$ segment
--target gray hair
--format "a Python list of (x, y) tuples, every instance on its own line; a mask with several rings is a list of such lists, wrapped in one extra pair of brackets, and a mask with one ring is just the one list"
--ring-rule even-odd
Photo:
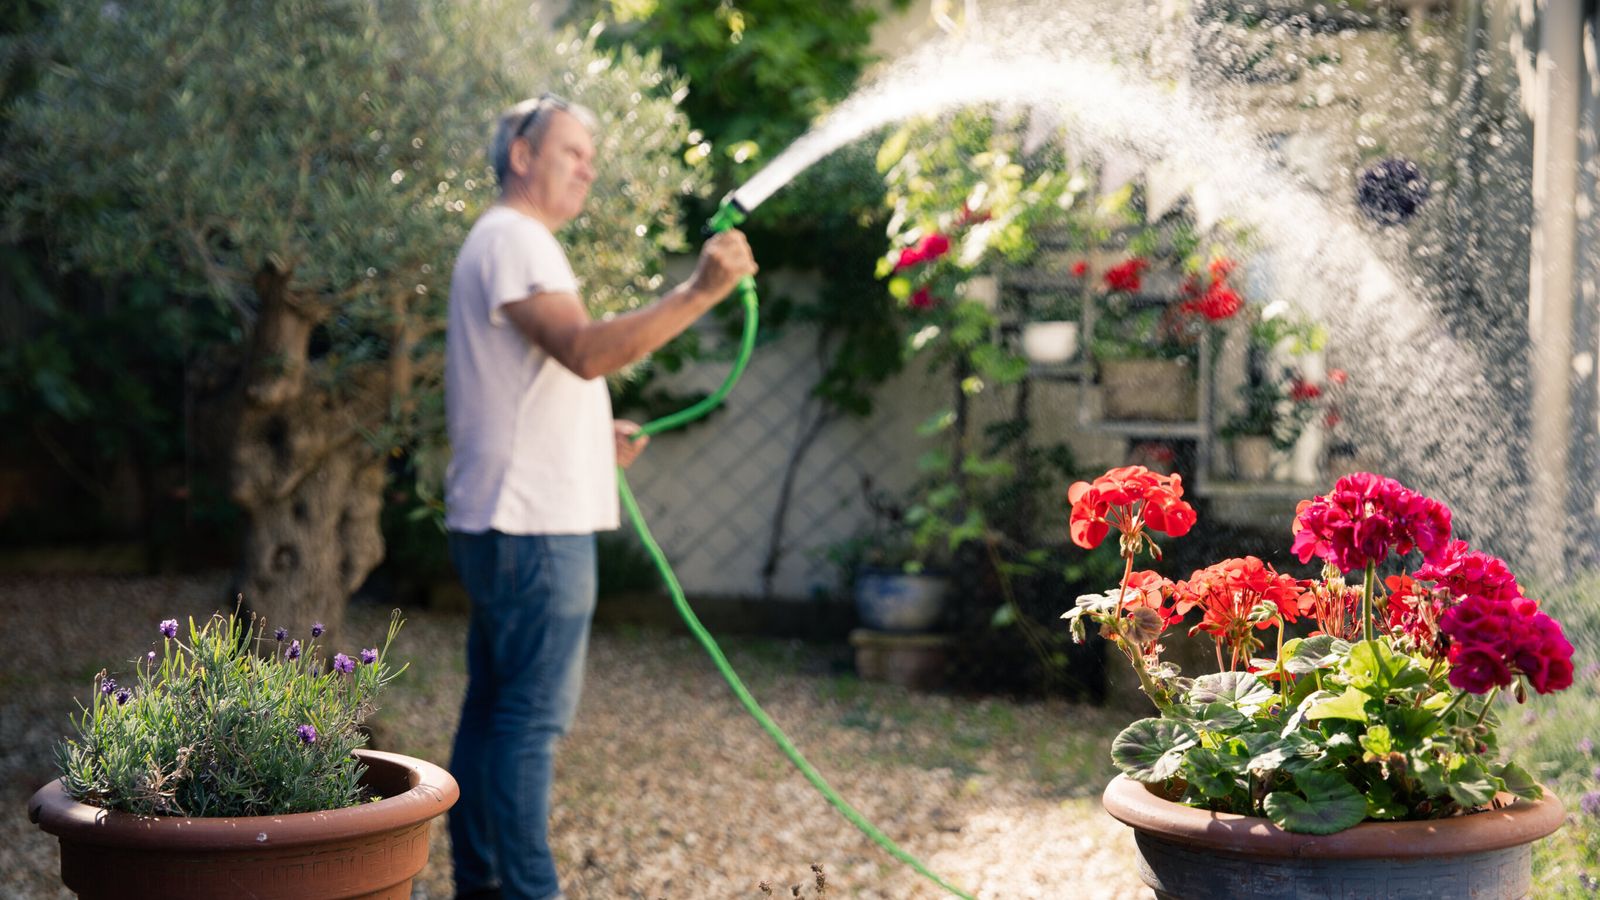
[(503, 186), (509, 171), (511, 146), (518, 137), (527, 137), (531, 149), (537, 152), (550, 126), (554, 112), (561, 111), (572, 115), (592, 133), (597, 129), (598, 121), (593, 112), (585, 107), (568, 101), (554, 94), (547, 93), (538, 97), (525, 100), (503, 111), (499, 117), (490, 148), (490, 157), (498, 182)]

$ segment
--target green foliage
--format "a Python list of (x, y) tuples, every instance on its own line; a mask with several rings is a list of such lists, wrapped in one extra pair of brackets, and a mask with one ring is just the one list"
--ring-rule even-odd
[[(399, 326), (410, 332), (416, 386), (424, 395), (437, 390), (450, 264), (474, 218), (496, 194), (485, 148), (499, 110), (548, 86), (597, 111), (599, 175), (589, 207), (563, 237), (596, 314), (638, 306), (656, 294), (660, 251), (681, 246), (678, 199), (702, 188), (702, 177), (681, 160), (689, 123), (675, 105), (683, 85), (661, 74), (659, 58), (625, 49), (601, 51), (595, 33), (550, 35), (525, 5), (502, 0), (384, 0), (301, 0), (297, 2), (162, 0), (151, 4), (65, 5), (9, 50), (42, 64), (36, 87), (11, 108), (0, 167), (5, 235), (44, 234), (60, 265), (99, 274), (148, 273), (177, 295), (215, 297), (244, 332), (257, 320), (253, 277), (269, 265), (290, 274), (289, 294), (321, 324), (313, 341), (317, 385), (335, 392), (386, 366)], [(386, 426), (368, 432), (380, 444), (422, 441), (421, 455), (437, 451), (439, 403), (393, 404)]]
[(861, 71), (871, 62), (869, 47), (876, 10), (852, 0), (825, 0), (801, 4), (772, 0), (708, 3), (691, 0), (608, 1), (581, 5), (573, 12), (583, 16), (597, 6), (616, 22), (610, 42), (659, 48), (662, 62), (687, 79), (692, 89), (683, 106), (703, 138), (691, 153), (716, 157), (718, 172), (725, 176), (752, 175), (754, 167), (798, 137), (815, 117), (849, 93)]
[[(747, 179), (811, 125), (832, 104), (847, 96), (870, 61), (871, 27), (879, 14), (871, 6), (850, 0), (798, 3), (763, 0), (709, 4), (678, 0), (597, 0), (573, 6), (569, 20), (599, 14), (613, 20), (602, 41), (660, 53), (662, 61), (686, 78), (689, 89), (682, 106), (694, 124), (693, 143), (684, 158), (709, 172), (719, 195)], [(744, 228), (765, 271), (816, 271), (823, 283), (815, 303), (769, 293), (763, 296), (763, 329), (775, 330), (791, 320), (818, 328), (824, 372), (814, 390), (831, 410), (859, 416), (871, 412), (871, 389), (900, 369), (899, 338), (891, 305), (872, 299), (876, 235), (881, 232), (881, 185), (861, 147), (846, 147), (809, 169), (767, 201)], [(688, 334), (664, 351), (680, 357), (699, 353)], [(709, 203), (687, 203), (690, 217), (703, 218), (712, 211)], [(730, 304), (716, 314), (733, 315)]]
[[(190, 619), (186, 635), (164, 638), (159, 651), (133, 663), (134, 670), (119, 688), (104, 670), (96, 678), (93, 699), (76, 720), (77, 734), (60, 745), (59, 759), (68, 793), (82, 803), (134, 814), (215, 817), (292, 814), (342, 808), (367, 800), (358, 782), (363, 769), (350, 752), (366, 744), (360, 725), (374, 711), (377, 694), (402, 671), (391, 671), (386, 660), (402, 621), (396, 612), (372, 663), (360, 663), (357, 647), (346, 657), (323, 660), (314, 639), (278, 641), (269, 635), (264, 620), (246, 625), (235, 617), (217, 615), (199, 627)], [(336, 665), (343, 660), (353, 669), (347, 674)]]

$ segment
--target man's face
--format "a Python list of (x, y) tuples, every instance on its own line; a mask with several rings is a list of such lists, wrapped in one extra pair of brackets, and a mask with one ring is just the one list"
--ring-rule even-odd
[(547, 129), (532, 154), (528, 176), (531, 198), (542, 211), (563, 223), (570, 221), (579, 215), (595, 177), (593, 141), (588, 131), (577, 118), (564, 111), (554, 110)]

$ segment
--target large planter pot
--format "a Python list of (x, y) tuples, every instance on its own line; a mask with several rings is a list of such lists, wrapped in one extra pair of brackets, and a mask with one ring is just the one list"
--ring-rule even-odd
[(864, 568), (857, 572), (854, 592), (858, 616), (863, 626), (873, 630), (895, 632), (917, 632), (930, 630), (937, 626), (944, 610), (947, 581), (941, 576), (926, 574), (912, 574), (890, 569)]
[(1368, 822), (1329, 836), (1284, 832), (1266, 819), (1210, 812), (1167, 801), (1126, 776), (1119, 776), (1107, 787), (1102, 800), (1109, 814), (1135, 829), (1140, 876), (1160, 900), (1256, 900), (1358, 898), (1365, 900), (1423, 900), (1446, 897), (1479, 900), (1521, 900), (1531, 889), (1531, 843), (1559, 829), (1565, 811), (1551, 792), (1538, 802), (1519, 801), (1503, 808), (1444, 819), (1408, 822)]
[(1109, 420), (1140, 421), (1190, 421), (1196, 418), (1198, 409), (1197, 392), (1192, 367), (1183, 359), (1117, 359), (1100, 361), (1100, 368), (1104, 418)]
[(84, 900), (250, 897), (259, 900), (345, 900), (409, 900), (413, 878), (428, 858), (430, 820), (448, 811), (459, 795), (457, 784), (447, 771), (431, 763), (393, 753), (359, 750), (355, 754), (368, 766), (361, 781), (384, 799), (338, 810), (277, 816), (218, 818), (149, 817), (109, 811), (72, 800), (58, 780), (38, 790), (29, 801), (29, 819), (60, 839), (62, 882)]

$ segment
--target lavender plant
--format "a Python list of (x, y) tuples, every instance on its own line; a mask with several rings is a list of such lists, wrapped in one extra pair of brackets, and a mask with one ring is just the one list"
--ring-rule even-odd
[(216, 615), (198, 627), (191, 617), (184, 638), (175, 619), (160, 622), (161, 646), (135, 661), (132, 683), (120, 684), (103, 669), (96, 677), (91, 702), (75, 719), (76, 735), (63, 741), (57, 753), (67, 792), (82, 803), (133, 814), (226, 817), (291, 814), (349, 807), (368, 799), (359, 781), (364, 768), (351, 752), (367, 743), (360, 726), (376, 709), (375, 697), (405, 669), (389, 670), (388, 651), (403, 622), (396, 610), (381, 646), (361, 649), (354, 656), (338, 653), (325, 663), (316, 642), (323, 629), (315, 624), (304, 642), (281, 627), (269, 633), (264, 619)]

